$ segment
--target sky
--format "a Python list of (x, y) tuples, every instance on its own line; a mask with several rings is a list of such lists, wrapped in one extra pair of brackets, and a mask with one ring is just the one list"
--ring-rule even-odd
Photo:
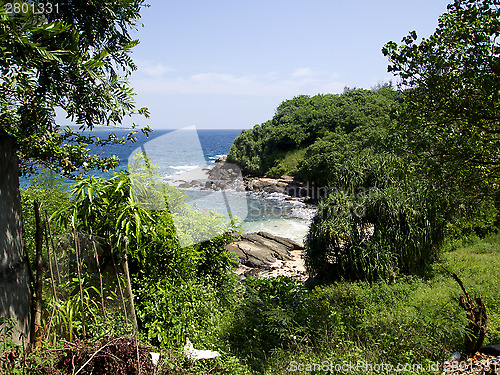
[(399, 42), (413, 29), (421, 37), (428, 37), (436, 29), (438, 17), (445, 12), (448, 0), (355, 0), (351, 1), (325, 0), (191, 0), (175, 1), (149, 0), (150, 7), (142, 10), (141, 26), (131, 34), (141, 42), (133, 50), (132, 57), (139, 67), (129, 79), (136, 94), (137, 107), (149, 107), (150, 119), (134, 117), (130, 120), (140, 125), (149, 125), (154, 129), (172, 129), (194, 126), (198, 128), (250, 128), (271, 119), (277, 106), (283, 101), (299, 95), (334, 94), (342, 93), (345, 87), (369, 88), (395, 78), (387, 72), (388, 61), (380, 51), (387, 41)]

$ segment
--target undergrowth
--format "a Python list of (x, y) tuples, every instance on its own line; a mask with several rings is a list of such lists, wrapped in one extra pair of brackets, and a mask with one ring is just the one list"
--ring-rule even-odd
[[(209, 373), (278, 375), (295, 372), (324, 373), (320, 367), (307, 369), (307, 365), (322, 364), (332, 366), (353, 363), (367, 364), (349, 373), (369, 374), (378, 373), (367, 365), (384, 364), (422, 365), (424, 369), (435, 363), (449, 358), (450, 353), (463, 349), (466, 321), (465, 313), (459, 306), (460, 287), (437, 263), (429, 266), (425, 274), (417, 276), (402, 276), (390, 282), (339, 281), (308, 290), (300, 283), (290, 278), (258, 279), (250, 278), (238, 286), (232, 277), (227, 278), (216, 270), (226, 269), (228, 263), (219, 251), (227, 242), (222, 238), (193, 249), (199, 255), (198, 266), (190, 277), (175, 283), (176, 277), (166, 277), (160, 272), (150, 277), (133, 280), (140, 324), (139, 338), (153, 350), (164, 352), (162, 373), (196, 374)], [(481, 294), (486, 306), (489, 324), (484, 344), (500, 344), (500, 285), (497, 280), (500, 269), (500, 234), (493, 233), (482, 239), (476, 239), (464, 244), (457, 243), (442, 253), (441, 262), (448, 269), (458, 275), (471, 295)], [(52, 323), (54, 333), (41, 351), (30, 354), (22, 353), (8, 340), (0, 340), (2, 366), (0, 373), (11, 374), (34, 373), (44, 366), (50, 368), (57, 363), (62, 339), (70, 340), (80, 334), (79, 303), (74, 303), (74, 308), (66, 314), (57, 310)], [(196, 349), (218, 350), (222, 356), (216, 359), (187, 363), (182, 351), (185, 337), (189, 337)], [(108, 324), (86, 322), (90, 344), (95, 344), (106, 335), (124, 333), (111, 314), (112, 327)], [(47, 290), (46, 312), (52, 311), (51, 292)], [(87, 309), (98, 312), (99, 308), (89, 298)], [(426, 373), (422, 369), (404, 373)], [(157, 263), (161, 259), (156, 256), (150, 258)], [(63, 319), (67, 315), (73, 319), (67, 322)], [(74, 284), (69, 290), (76, 291)]]

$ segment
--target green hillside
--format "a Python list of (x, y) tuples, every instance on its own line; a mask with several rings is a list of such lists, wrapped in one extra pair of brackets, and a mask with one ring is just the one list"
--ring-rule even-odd
[(229, 160), (240, 165), (247, 173), (277, 177), (283, 174), (295, 174), (306, 180), (321, 183), (328, 183), (328, 176), (317, 176), (317, 170), (324, 167), (329, 160), (334, 159), (336, 154), (350, 152), (357, 152), (360, 147), (386, 148), (381, 139), (392, 122), (391, 113), (399, 108), (402, 96), (389, 85), (385, 85), (374, 90), (357, 89), (353, 90), (347, 89), (342, 95), (330, 94), (312, 96), (300, 95), (279, 105), (272, 119), (249, 130), (243, 131), (236, 139), (230, 151)]

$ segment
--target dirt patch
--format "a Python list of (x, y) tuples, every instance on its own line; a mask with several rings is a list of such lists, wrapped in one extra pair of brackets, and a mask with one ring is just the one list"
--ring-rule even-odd
[(263, 277), (274, 277), (283, 276), (292, 277), (304, 282), (308, 278), (302, 256), (303, 250), (294, 250), (290, 252), (292, 260), (278, 260), (270, 265), (270, 270), (264, 271), (260, 274)]
[[(193, 374), (193, 362), (186, 359), (179, 359), (169, 362), (169, 366), (161, 366), (162, 357), (158, 366), (154, 366), (150, 352), (158, 352), (155, 348), (143, 344), (132, 337), (120, 337), (118, 338), (106, 338), (97, 343), (76, 342), (76, 343), (65, 342), (65, 347), (57, 352), (52, 366), (42, 366), (37, 373), (45, 375), (60, 375), (64, 374), (85, 375), (153, 375), (182, 374)], [(209, 373), (214, 374), (222, 373), (220, 368), (212, 368)]]

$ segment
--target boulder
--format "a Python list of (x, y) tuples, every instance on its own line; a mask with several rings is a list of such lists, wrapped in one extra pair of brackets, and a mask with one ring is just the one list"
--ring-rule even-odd
[(500, 345), (489, 345), (480, 349), (479, 352), (485, 354), (493, 356), (500, 356)]
[(232, 234), (236, 241), (230, 244), (226, 245), (226, 249), (237, 256), (239, 263), (252, 268), (267, 269), (278, 260), (285, 261), (292, 260), (291, 250), (300, 250), (304, 248), (292, 240), (281, 237), (272, 235), (266, 232), (260, 232), (258, 233), (240, 234), (238, 233)]

